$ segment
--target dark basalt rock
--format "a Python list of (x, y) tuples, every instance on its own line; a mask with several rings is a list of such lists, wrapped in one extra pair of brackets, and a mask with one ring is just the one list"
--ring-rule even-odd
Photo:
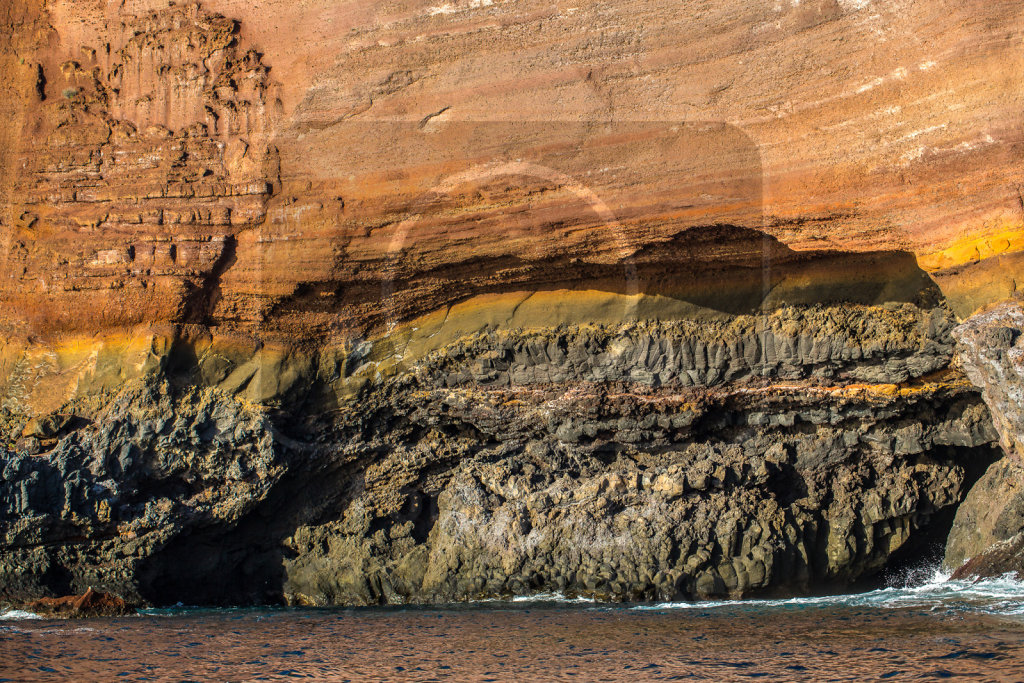
[(228, 531), (264, 497), (283, 472), (269, 426), (260, 411), (249, 410), (234, 400), (220, 401), (208, 393), (192, 390), (172, 397), (166, 382), (126, 388), (103, 412), (94, 424), (61, 438), (51, 451), (42, 456), (23, 452), (0, 454), (0, 598), (15, 599), (40, 595), (77, 593), (91, 587), (140, 601), (138, 573), (145, 561), (175, 538), (212, 525)]
[[(907, 305), (888, 309), (791, 309), (765, 323), (786, 330), (784, 316), (821, 322), (832, 341), (787, 342), (793, 351), (752, 371), (746, 353), (730, 355), (746, 338), (731, 328), (680, 322), (485, 334), (453, 344), (366, 388), (359, 401), (316, 412), (312, 385), (306, 402), (261, 409), (218, 389), (197, 389), (186, 368), (155, 374), (123, 389), (95, 421), (65, 435), (46, 454), (7, 453), (0, 468), (0, 589), (7, 598), (78, 592), (91, 585), (142, 604), (207, 603), (363, 604), (456, 601), (550, 591), (615, 600), (646, 600), (800, 592), (861, 582), (944, 542), (954, 511), (993, 456), (996, 434), (976, 390), (948, 365), (952, 347), (947, 316)], [(620, 363), (659, 376), (658, 383), (630, 377), (597, 381), (594, 368), (618, 369)], [(518, 361), (505, 383), (474, 378), (472, 368)], [(859, 338), (874, 363), (845, 365), (843, 350)], [(707, 384), (706, 368), (720, 368), (731, 382)], [(705, 368), (701, 387), (681, 380), (693, 368)], [(543, 366), (549, 379), (519, 377)], [(868, 366), (875, 382), (864, 383), (863, 368)]]
[(945, 563), (948, 568), (957, 568), (955, 577), (994, 576), (1012, 572), (1020, 576), (1024, 570), (1021, 534), (1024, 530), (1024, 469), (1020, 460), (1024, 455), (1024, 315), (1020, 300), (1010, 300), (977, 313), (954, 330), (959, 358), (970, 379), (979, 387), (992, 415), (1006, 457), (992, 465), (968, 496), (958, 511), (947, 545)]

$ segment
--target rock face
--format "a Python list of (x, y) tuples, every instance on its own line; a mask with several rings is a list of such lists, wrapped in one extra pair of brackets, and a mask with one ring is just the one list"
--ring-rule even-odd
[[(216, 401), (212, 395), (187, 395), (172, 401), (165, 384), (125, 391), (90, 423), (60, 439), (44, 457), (35, 454), (41, 447), (38, 442), (3, 458), (2, 491), (6, 553), (1, 561), (5, 584), (0, 594), (10, 599), (56, 591), (65, 595), (93, 586), (114, 586), (118, 595), (133, 596), (117, 582), (139, 570), (138, 562), (175, 538), (214, 525), (229, 530), (261, 501), (283, 473), (272, 438), (261, 416), (231, 401)], [(67, 571), (69, 559), (74, 566), (95, 568), (85, 573)], [(180, 560), (202, 564), (202, 558), (193, 557)]]
[(1011, 571), (1022, 572), (1019, 535), (1024, 531), (1024, 470), (1021, 465), (1024, 439), (1024, 313), (1018, 300), (1004, 302), (976, 314), (954, 330), (961, 363), (972, 382), (980, 388), (1000, 436), (1000, 443), (1007, 457), (992, 465), (968, 496), (959, 510), (950, 535), (945, 557), (946, 567), (958, 569), (957, 576), (981, 575), (994, 576)]
[(12, 143), (4, 174), (6, 208), (4, 268), (7, 282), (3, 322), (30, 321), (34, 330), (70, 330), (88, 322), (93, 328), (206, 316), (218, 275), (234, 258), (235, 234), (262, 222), (278, 166), (276, 149), (270, 144), (273, 89), (258, 55), (238, 40), (236, 22), (192, 6), (171, 8), (110, 26), (106, 42), (77, 46), (72, 54), (46, 53), (36, 65), (28, 64), (21, 54), (14, 75), (36, 81), (22, 111), (24, 144)]
[(306, 387), (299, 404), (259, 409), (217, 387), (196, 394), (197, 348), (181, 339), (167, 351), (162, 368), (124, 388), (95, 420), (57, 439), (44, 456), (29, 448), (5, 457), (3, 588), (10, 596), (97, 586), (142, 603), (281, 601), (311, 604), (460, 600), (552, 590), (622, 600), (741, 595), (849, 584), (942, 543), (954, 509), (994, 454), (992, 422), (972, 386), (950, 368), (952, 320), (947, 312), (904, 304), (881, 307), (817, 306), (693, 325), (677, 322), (489, 332), (461, 338), (365, 389), (358, 404), (342, 404), (330, 415), (306, 413), (327, 387)]
[(1019, 533), (1009, 538), (996, 542), (977, 555), (968, 560), (951, 574), (951, 578), (961, 580), (970, 579), (1002, 577), (1008, 574), (1019, 581), (1024, 579), (1024, 533)]
[(1000, 442), (1007, 455), (1019, 459), (1024, 458), (1024, 307), (1018, 299), (1000, 304), (973, 316), (954, 331), (964, 369), (971, 381), (981, 389), (983, 396), (991, 411), (995, 425), (1000, 434)]
[[(733, 0), (681, 7), (656, 1), (578, 6), (550, 2), (358, 3), (210, 0), (201, 6), (156, 0), (102, 1), (17, 0), (0, 16), (3, 26), (0, 183), (3, 324), (19, 334), (101, 330), (157, 321), (234, 323), (264, 329), (283, 323), (292, 338), (340, 314), (358, 326), (367, 312), (349, 309), (386, 280), (414, 287), (418, 314), (441, 306), (429, 284), (487, 274), (487, 261), (532, 286), (552, 279), (544, 260), (566, 253), (585, 262), (609, 263), (694, 227), (726, 222), (761, 230), (796, 251), (909, 251), (935, 276), (960, 315), (1012, 294), (1022, 262), (1019, 178), (1022, 7), (1011, 0), (926, 3), (838, 0), (754, 4)], [(562, 175), (511, 167), (457, 188), (453, 176), (499, 159), (552, 168)], [(675, 149), (663, 136), (648, 143), (633, 127), (684, 127)], [(608, 230), (609, 212), (580, 211), (588, 187), (618, 219), (622, 230)], [(416, 203), (430, 190), (451, 205)], [(516, 193), (499, 186), (519, 174)]]
[[(941, 547), (960, 503), (1003, 446), (1019, 450), (1020, 340), (973, 317), (954, 351), (956, 319), (1015, 292), (1024, 257), (1019, 171), (1022, 7), (1016, 2), (907, 3), (899, 0), (707, 3), (371, 2), (17, 0), (0, 9), (0, 503), (0, 599), (13, 600), (105, 590), (132, 602), (356, 604), (458, 600), (555, 590), (621, 600), (796, 592), (867, 581)], [(947, 558), (972, 553), (992, 535), (985, 522), (951, 546)], [(992, 469), (970, 500), (981, 506), (997, 475)]]
[(958, 569), (968, 560), (980, 555), (995, 544), (1007, 541), (1024, 530), (1024, 469), (1015, 458), (1004, 458), (992, 465), (972, 489), (958, 510), (947, 544), (944, 561), (945, 566), (950, 569)]

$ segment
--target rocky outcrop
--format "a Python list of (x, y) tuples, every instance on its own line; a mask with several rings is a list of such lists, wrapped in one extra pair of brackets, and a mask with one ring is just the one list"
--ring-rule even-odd
[[(958, 569), (966, 562), (980, 555), (994, 545), (1008, 540), (1024, 530), (1024, 469), (1015, 458), (1004, 457), (990, 467), (970, 491), (958, 510), (945, 550), (944, 565), (951, 570)], [(967, 571), (961, 568), (960, 573)]]
[(22, 329), (26, 321), (35, 333), (116, 327), (165, 320), (204, 320), (210, 315), (220, 275), (234, 260), (235, 234), (261, 223), (278, 173), (278, 155), (272, 137), (273, 86), (258, 54), (238, 41), (237, 22), (188, 4), (123, 19), (110, 27), (103, 40), (75, 45), (69, 53), (36, 54), (37, 64), (29, 64), (22, 53), (13, 71), (35, 74), (22, 113), (24, 138), (9, 151), (2, 182), (6, 186), (1, 325)]
[(970, 380), (982, 390), (982, 394), (991, 411), (995, 425), (1000, 434), (1000, 443), (1009, 457), (1024, 458), (1024, 308), (1019, 300), (1011, 300), (974, 315), (954, 331), (962, 364)]
[(1020, 568), (1024, 567), (1024, 533), (1019, 533), (1009, 538), (998, 542), (988, 547), (982, 552), (970, 559), (952, 573), (951, 578), (957, 580), (975, 580), (981, 578), (993, 578), (1009, 575), (1019, 580), (1024, 580), (1024, 571)]
[(1024, 529), (1024, 471), (1021, 465), (1024, 437), (1024, 315), (1019, 300), (1011, 300), (978, 312), (953, 331), (961, 363), (972, 382), (979, 387), (993, 419), (1005, 457), (991, 466), (960, 507), (950, 535), (945, 557), (946, 567), (957, 568), (957, 576), (993, 576), (1012, 571), (1020, 572), (1022, 567), (1018, 550), (1011, 550), (1020, 545), (1019, 536)]
[(68, 596), (57, 598), (42, 598), (27, 603), (24, 607), (28, 610), (40, 616), (47, 618), (86, 618), (124, 616), (133, 612), (120, 597), (95, 591), (90, 588), (82, 595)]
[[(208, 393), (173, 396), (166, 384), (152, 383), (124, 390), (96, 419), (54, 442), (43, 456), (44, 441), (30, 437), (17, 453), (6, 452), (0, 461), (0, 500), (4, 550), (0, 565), (4, 577), (0, 598), (15, 600), (28, 596), (75, 594), (94, 586), (137, 601), (139, 593), (126, 590), (148, 557), (177, 538), (214, 526), (227, 531), (251, 513), (285, 471), (272, 433), (261, 413)], [(200, 556), (178, 558), (201, 567), (206, 560)]]
[[(943, 539), (949, 514), (992, 453), (986, 446), (992, 435), (980, 405), (961, 390), (939, 384), (875, 396), (842, 391), (808, 400), (803, 391), (767, 388), (716, 393), (633, 389), (624, 393), (584, 386), (574, 389), (449, 389), (421, 394), (406, 418), (415, 429), (433, 428), (428, 438), (379, 458), (364, 476), (364, 492), (338, 521), (300, 527), (287, 541), (297, 555), (287, 560), (286, 599), (304, 604), (420, 600), (424, 595), (457, 600), (549, 590), (623, 600), (749, 595), (768, 590), (792, 592), (848, 583), (877, 574), (902, 550), (912, 555)], [(457, 423), (458, 441), (442, 435)], [(382, 534), (374, 517), (389, 515)], [(405, 432), (390, 426), (389, 441)]]
[[(0, 596), (10, 600), (104, 590), (138, 604), (231, 603), (361, 604), (461, 600), (552, 590), (622, 600), (797, 592), (867, 581), (944, 543), (954, 512), (997, 452), (990, 411), (962, 372), (999, 378), (979, 381), (1009, 448), (1015, 448), (1011, 336), (997, 330), (958, 366), (951, 332), (958, 316), (1015, 292), (1022, 261), (1018, 177), (1021, 9), (1008, 2), (913, 3), (806, 0), (800, 3), (502, 3), (341, 3), (16, 0), (0, 12), (0, 161)], [(957, 554), (985, 541), (965, 538)]]
[[(252, 408), (225, 387), (196, 390), (196, 347), (180, 338), (138, 389), (124, 389), (95, 422), (6, 458), (3, 584), (10, 595), (95, 586), (143, 603), (284, 601), (309, 604), (452, 601), (554, 590), (615, 600), (660, 599), (803, 591), (870, 578), (942, 542), (956, 507), (993, 456), (994, 430), (972, 385), (947, 366), (952, 353), (950, 314), (907, 304), (885, 307), (806, 307), (700, 325), (674, 322), (493, 332), (467, 337), (404, 363), (362, 386), (359, 402), (338, 404), (329, 414), (309, 411), (329, 389), (325, 376), (306, 375), (300, 398), (271, 410)], [(325, 369), (323, 357), (290, 366)]]

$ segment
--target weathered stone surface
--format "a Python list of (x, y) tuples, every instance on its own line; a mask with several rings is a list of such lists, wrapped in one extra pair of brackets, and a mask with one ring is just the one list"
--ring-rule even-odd
[[(951, 514), (993, 455), (994, 432), (981, 400), (962, 376), (946, 368), (952, 353), (948, 312), (904, 306), (856, 311), (856, 307), (785, 309), (761, 320), (764, 331), (798, 320), (809, 335), (805, 353), (794, 350), (785, 363), (743, 364), (755, 354), (728, 354), (754, 319), (696, 326), (679, 322), (484, 334), (455, 341), (363, 386), (360, 400), (324, 413), (305, 412), (324, 400), (313, 375), (295, 401), (259, 411), (219, 389), (196, 390), (196, 343), (179, 339), (137, 389), (125, 389), (96, 420), (60, 438), (46, 455), (11, 454), (3, 471), (4, 540), (0, 563), (5, 590), (12, 596), (96, 585), (142, 603), (287, 601), (302, 604), (365, 604), (462, 600), (553, 590), (617, 600), (749, 595), (767, 591), (799, 592), (866, 579), (945, 537)], [(828, 327), (836, 351), (864, 335), (886, 349), (888, 361), (869, 371), (873, 351), (863, 353), (870, 383), (845, 366), (843, 356), (814, 351), (817, 323)], [(711, 362), (738, 369), (727, 381), (694, 384), (688, 369), (708, 366), (692, 358), (667, 372), (654, 349), (681, 349), (681, 342), (712, 349)], [(519, 348), (525, 380), (474, 375), (473, 369), (514, 359)], [(641, 370), (662, 379), (594, 378), (597, 364)], [(525, 370), (542, 366), (561, 379), (537, 379)], [(307, 360), (307, 373), (324, 364)]]
[[(1015, 291), (1022, 271), (1019, 176), (1022, 9), (1016, 1), (717, 3), (312, 2), (15, 0), (0, 10), (0, 419), (4, 438), (0, 487), (0, 598), (69, 595), (94, 586), (140, 603), (285, 601), (314, 604), (457, 600), (551, 589), (622, 600), (810, 590), (869, 578), (945, 537), (953, 512), (992, 457), (997, 436), (986, 408), (953, 361), (954, 320)], [(982, 386), (1013, 449), (1013, 382)], [(975, 368), (961, 351), (968, 373), (995, 368), (984, 353)]]
[(24, 608), (35, 613), (40, 616), (51, 618), (82, 618), (123, 616), (135, 612), (121, 598), (89, 588), (83, 595), (66, 596), (58, 598), (42, 598), (26, 603)]
[[(202, 567), (210, 558), (179, 556), (160, 567), (145, 567), (146, 560), (184, 536), (201, 536), (201, 530), (212, 526), (231, 531), (264, 498), (284, 472), (273, 434), (261, 413), (208, 392), (172, 396), (170, 387), (160, 381), (127, 388), (89, 423), (57, 441), (45, 455), (25, 451), (0, 455), (0, 532), (2, 536), (0, 599), (18, 600), (28, 596), (79, 593), (91, 587), (138, 601), (140, 575), (151, 581), (172, 580), (177, 562)], [(216, 585), (227, 579), (213, 572), (206, 580)]]
[(995, 425), (1000, 434), (1000, 442), (1009, 457), (1024, 458), (1024, 306), (1016, 299), (997, 305), (974, 315), (954, 330), (960, 358), (965, 371), (973, 383), (979, 387), (992, 414)]
[(958, 511), (948, 542), (944, 561), (947, 568), (957, 568), (956, 576), (993, 576), (1008, 572), (1022, 572), (1019, 536), (1024, 530), (1024, 470), (1021, 459), (1024, 452), (1024, 316), (1019, 300), (1009, 300), (976, 313), (953, 331), (961, 364), (971, 381), (980, 388), (993, 419), (1005, 457), (991, 466), (971, 492)]
[[(103, 329), (153, 321), (211, 321), (299, 336), (339, 315), (356, 327), (371, 322), (382, 281), (395, 283), (399, 318), (413, 317), (457, 300), (450, 287), (475, 276), (478, 291), (508, 290), (509, 276), (530, 292), (565, 274), (549, 262), (559, 254), (605, 266), (694, 229), (727, 223), (763, 231), (793, 251), (906, 251), (936, 278), (960, 315), (1012, 293), (1022, 266), (1017, 167), (1021, 138), (1021, 7), (1011, 0), (927, 3), (807, 1), (796, 5), (729, 1), (680, 7), (655, 1), (571, 6), (555, 3), (350, 3), (216, 0), (171, 6), (162, 0), (103, 2), (17, 0), (0, 19), (9, 38), (1, 48), (0, 181), (3, 326), (20, 333)], [(696, 254), (698, 262), (716, 264), (722, 255), (708, 242)]]
[(1006, 457), (993, 464), (973, 487), (958, 510), (946, 547), (944, 563), (948, 569), (957, 569), (967, 561), (981, 554), (993, 545), (1010, 539), (1024, 530), (1024, 470), (1016, 458)]
[(996, 543), (969, 560), (951, 574), (952, 579), (970, 579), (999, 577), (1009, 574), (1019, 580), (1024, 580), (1024, 571), (1020, 568), (1024, 567), (1024, 533), (1020, 533), (1006, 540)]

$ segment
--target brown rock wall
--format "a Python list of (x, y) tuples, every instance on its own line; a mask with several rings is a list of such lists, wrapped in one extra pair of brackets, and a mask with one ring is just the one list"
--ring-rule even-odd
[[(1019, 51), (1015, 49), (1024, 27), (1018, 3), (820, 0), (800, 3), (591, 4), (480, 2), (317, 3), (210, 1), (204, 4), (53, 2), (13, 5), (3, 21), (12, 38), (2, 73), (7, 143), (3, 148), (5, 323), (9, 331), (95, 330), (153, 321), (196, 320), (261, 326), (278, 301), (320, 283), (378, 287), (390, 245), (402, 241), (401, 266), (414, 272), (456, 266), (446, 279), (456, 285), (496, 250), (535, 261), (556, 252), (599, 261), (660, 242), (691, 228), (724, 221), (762, 230), (794, 250), (909, 250), (937, 278), (961, 314), (1016, 287), (1017, 259), (962, 276), (963, 265), (1011, 256), (1021, 251)], [(494, 142), (512, 139), (505, 128), (465, 138), (456, 122), (564, 122), (712, 122), (722, 130), (689, 147), (676, 171), (693, 179), (675, 188), (641, 144), (619, 140), (634, 177), (624, 185), (591, 176), (608, 167), (606, 137), (562, 129), (539, 139), (562, 171), (612, 204), (619, 193), (627, 250), (601, 215), (580, 222), (579, 197), (564, 177), (529, 191), (508, 213), (509, 197), (492, 195), (489, 209), (457, 196), (446, 208), (446, 225), (426, 225), (399, 239), (405, 209), (431, 184), (495, 155)], [(735, 187), (737, 179), (757, 182), (757, 193), (731, 198), (708, 191), (709, 186)], [(431, 132), (459, 153), (443, 160), (429, 154)], [(506, 239), (525, 214), (524, 246)], [(406, 121), (414, 130), (398, 136), (381, 121)], [(660, 200), (671, 189), (689, 211)]]

